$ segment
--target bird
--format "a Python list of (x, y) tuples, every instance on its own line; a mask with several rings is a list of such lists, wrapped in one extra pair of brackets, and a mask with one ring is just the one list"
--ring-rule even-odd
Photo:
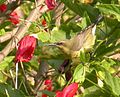
[(75, 36), (73, 38), (69, 39), (54, 43), (54, 45), (60, 49), (68, 58), (73, 59), (79, 57), (80, 51), (80, 50), (89, 51), (90, 51), (90, 50), (93, 46), (95, 43), (96, 36), (95, 35), (96, 30), (96, 26), (103, 18), (103, 16), (101, 15), (99, 15), (96, 20), (96, 21), (92, 23), (92, 24), (81, 31)]
[[(93, 45), (95, 44), (96, 35), (95, 37), (96, 27), (96, 26), (103, 18), (102, 14), (101, 16), (100, 14), (95, 21), (96, 22), (94, 22), (84, 29), (77, 34), (73, 37), (70, 39), (68, 39), (57, 42), (50, 44), (49, 44), (45, 47), (51, 46), (55, 47), (56, 49), (56, 47), (62, 52), (64, 56), (63, 60), (64, 60), (63, 62), (58, 69), (59, 72), (61, 73), (65, 73), (66, 75), (70, 75), (69, 77), (70, 77), (72, 72), (73, 68), (75, 68), (77, 64), (78, 65), (79, 65), (81, 61), (80, 56), (81, 51), (83, 51), (84, 53), (84, 51), (88, 52), (91, 51), (92, 47), (93, 49)], [(49, 50), (50, 48), (47, 50), (43, 51), (43, 52), (47, 51), (49, 52), (44, 55), (48, 56), (50, 52)], [(70, 70), (71, 72), (71, 73), (69, 72)], [(61, 52), (60, 54), (62, 55)], [(60, 58), (59, 56), (58, 58)], [(51, 59), (51, 56), (50, 57)]]

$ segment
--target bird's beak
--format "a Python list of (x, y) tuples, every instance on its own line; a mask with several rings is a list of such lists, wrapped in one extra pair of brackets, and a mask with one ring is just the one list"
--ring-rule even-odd
[(60, 41), (62, 42), (57, 42), (52, 44), (48, 44), (48, 46), (59, 46), (64, 44), (64, 41)]
[(48, 46), (58, 46), (54, 43), (52, 44), (48, 44)]

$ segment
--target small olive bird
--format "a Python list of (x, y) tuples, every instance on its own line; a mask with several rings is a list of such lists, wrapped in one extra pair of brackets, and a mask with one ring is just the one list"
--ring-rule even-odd
[(89, 51), (91, 49), (95, 42), (95, 35), (96, 25), (100, 22), (103, 17), (104, 16), (99, 15), (101, 16), (98, 16), (98, 17), (94, 23), (93, 23), (89, 26), (82, 30), (82, 31), (72, 38), (68, 40), (62, 41), (55, 43), (53, 44), (55, 45), (66, 55), (68, 55), (65, 57), (71, 58), (69, 59), (74, 58), (75, 58), (79, 56), (80, 50), (82, 49), (86, 51)]

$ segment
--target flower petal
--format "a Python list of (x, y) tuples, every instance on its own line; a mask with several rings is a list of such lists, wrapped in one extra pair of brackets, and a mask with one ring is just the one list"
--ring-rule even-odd
[(54, 9), (56, 5), (56, 1), (54, 0), (45, 0), (45, 4), (46, 4), (49, 10), (53, 10)]
[(62, 95), (64, 94), (60, 91), (57, 91), (56, 93), (56, 97), (64, 97)]
[(20, 18), (16, 12), (15, 11), (13, 12), (8, 16), (11, 16), (7, 19), (10, 21), (15, 25), (19, 23), (20, 22), (19, 18)]
[(47, 85), (52, 84), (52, 80), (48, 79), (47, 80), (46, 79), (44, 84)]
[(21, 61), (22, 62), (29, 62), (31, 59), (33, 55), (36, 44), (36, 38), (32, 36), (26, 35), (28, 36), (26, 36), (23, 38), (21, 40), (18, 44), (19, 44), (18, 49), (16, 53), (15, 61), (17, 62)]
[(7, 5), (5, 4), (1, 4), (0, 6), (0, 10), (1, 12), (5, 12), (7, 9)]
[(63, 96), (61, 97), (73, 97), (77, 91), (78, 89), (78, 84), (77, 83), (73, 83), (63, 89)]

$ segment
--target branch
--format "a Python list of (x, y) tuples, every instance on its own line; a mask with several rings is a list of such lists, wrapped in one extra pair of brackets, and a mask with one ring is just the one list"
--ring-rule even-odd
[[(39, 10), (40, 8), (39, 4), (40, 5), (45, 1), (43, 0), (38, 0), (37, 3), (37, 7), (31, 11), (30, 15), (28, 17), (22, 25), (18, 28), (17, 32), (11, 40), (7, 45), (0, 53), (0, 62), (15, 48), (15, 46), (24, 35), (30, 26), (32, 21), (33, 23), (37, 18), (41, 16), (43, 12), (47, 11), (48, 9), (46, 5), (44, 6), (43, 7), (41, 10)], [(28, 22), (29, 21), (31, 22)]]
[(0, 37), (0, 43), (2, 43), (12, 38), (15, 34), (18, 29), (18, 27), (16, 28), (11, 31), (6, 33), (5, 35), (1, 36)]
[(55, 15), (53, 19), (55, 20), (55, 25), (57, 25), (59, 27), (61, 24), (61, 19), (62, 15), (64, 12), (64, 4), (63, 3), (59, 3), (58, 7), (55, 9)]
[(114, 54), (108, 57), (109, 58), (120, 61), (120, 53), (115, 53), (117, 54)]

